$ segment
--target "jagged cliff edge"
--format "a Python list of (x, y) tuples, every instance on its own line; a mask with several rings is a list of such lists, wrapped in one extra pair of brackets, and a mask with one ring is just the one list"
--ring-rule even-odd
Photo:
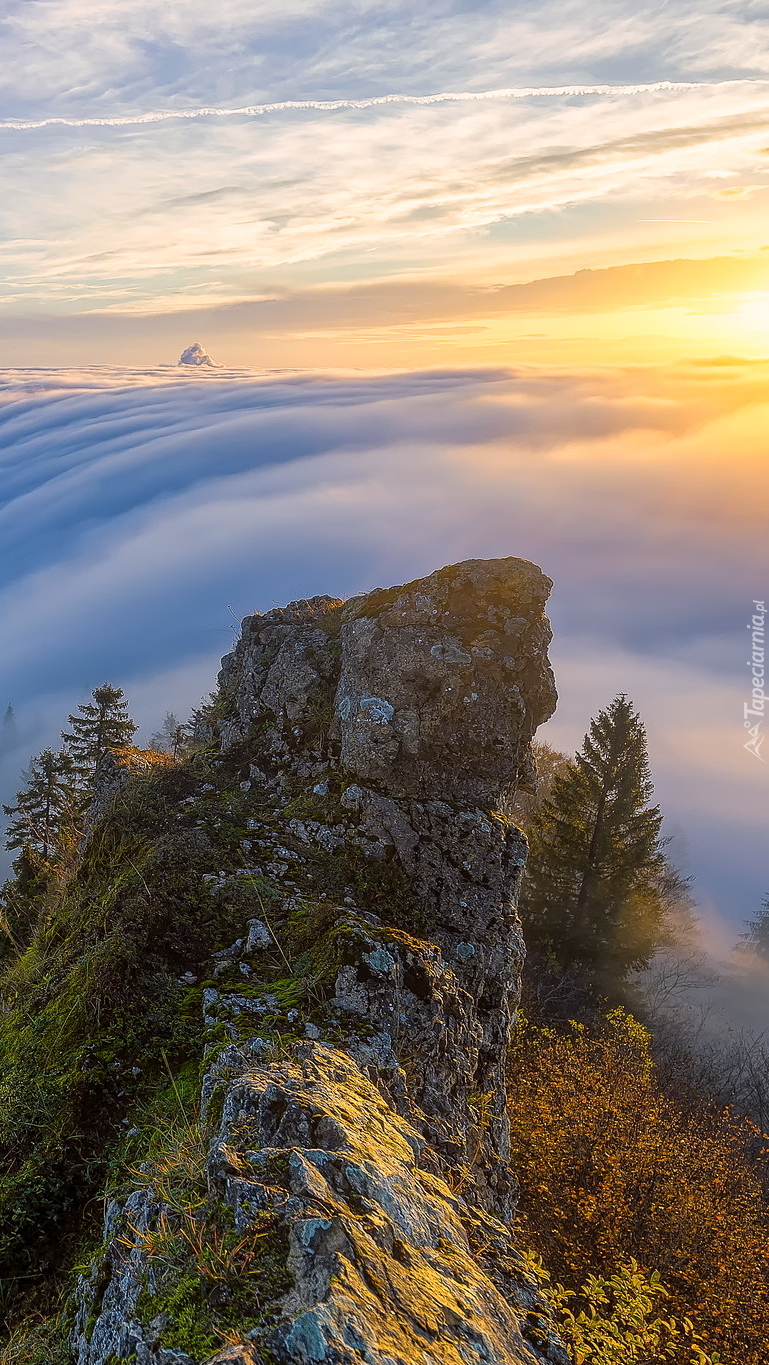
[[(508, 559), (459, 563), (412, 583), (342, 602), (322, 596), (245, 619), (237, 647), (223, 661), (216, 701), (202, 723), (201, 738), (218, 749), (223, 763), (239, 762), (255, 812), (241, 870), (204, 876), (200, 899), (271, 882), (275, 899), (252, 905), (240, 939), (219, 957), (204, 995), (208, 1034), (201, 1120), (211, 1137), (206, 1166), (208, 1188), (244, 1239), (266, 1227), (278, 1273), (262, 1287), (244, 1329), (209, 1360), (339, 1365), (506, 1365), (566, 1361), (511, 1240), (516, 1183), (509, 1168), (504, 1093), (507, 1046), (519, 992), (523, 945), (515, 904), (525, 853), (525, 838), (497, 812), (504, 798), (532, 780), (530, 738), (554, 708), (556, 693), (547, 655), (550, 632), (544, 607), (552, 582), (526, 560)], [(106, 1209), (104, 1252), (81, 1280), (74, 1342), (80, 1364), (201, 1365), (200, 1359), (167, 1337), (176, 1274), (153, 1254), (152, 1233), (168, 1214), (151, 1178)], [(287, 992), (258, 991), (260, 954), (278, 945), (284, 917), (311, 925), (312, 1009), (300, 1010)], [(391, 891), (376, 915), (366, 903), (365, 879)]]

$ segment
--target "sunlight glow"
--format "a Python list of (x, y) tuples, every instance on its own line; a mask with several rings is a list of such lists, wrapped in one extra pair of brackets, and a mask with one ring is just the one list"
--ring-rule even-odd
[(762, 333), (769, 339), (769, 292), (760, 292), (746, 296), (746, 301), (741, 305), (738, 311), (738, 316), (741, 323), (746, 329)]

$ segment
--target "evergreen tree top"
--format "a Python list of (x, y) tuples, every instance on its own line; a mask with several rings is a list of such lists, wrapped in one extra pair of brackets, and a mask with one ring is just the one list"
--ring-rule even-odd
[(621, 973), (647, 960), (662, 936), (663, 901), (662, 882), (666, 866), (661, 837), (662, 815), (659, 807), (650, 805), (653, 793), (644, 725), (628, 697), (621, 693), (591, 721), (582, 746), (572, 762), (556, 775), (548, 798), (535, 810), (530, 826), (530, 853), (522, 902), (524, 925), (531, 938), (565, 961), (582, 961)]
[(5, 840), (7, 848), (29, 848), (39, 853), (45, 863), (55, 850), (61, 825), (73, 819), (76, 812), (77, 802), (75, 781), (76, 771), (73, 757), (65, 751), (55, 753), (48, 747), (31, 760), (29, 769), (24, 773), (27, 785), (18, 792), (15, 806), (2, 805), (4, 812), (11, 817)]
[(110, 682), (105, 682), (91, 693), (92, 700), (78, 705), (78, 713), (68, 715), (71, 731), (62, 731), (62, 738), (68, 751), (73, 757), (80, 780), (85, 786), (91, 781), (99, 764), (109, 750), (129, 745), (138, 727), (129, 716), (128, 704), (121, 688), (115, 688)]
[(769, 893), (763, 898), (761, 908), (755, 916), (747, 921), (746, 932), (742, 933), (736, 946), (737, 951), (753, 953), (769, 963)]

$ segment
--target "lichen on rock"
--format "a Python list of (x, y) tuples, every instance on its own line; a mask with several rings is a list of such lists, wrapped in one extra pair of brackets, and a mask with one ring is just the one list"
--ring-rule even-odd
[[(202, 1095), (210, 1145), (202, 1223), (228, 1209), (242, 1260), (252, 1241), (254, 1319), (211, 1359), (338, 1365), (506, 1365), (565, 1361), (510, 1236), (516, 1183), (508, 1164), (504, 1071), (524, 951), (515, 905), (526, 851), (525, 838), (499, 810), (518, 785), (531, 781), (531, 736), (554, 709), (555, 689), (546, 653), (550, 634), (544, 607), (551, 581), (526, 560), (504, 559), (457, 564), (402, 587), (376, 591), (349, 601), (318, 597), (246, 619), (234, 652), (223, 661), (217, 697), (199, 721), (199, 737), (237, 777), (255, 812), (242, 843), (243, 869), (205, 874), (204, 895), (244, 905), (241, 936), (210, 965), (215, 984), (204, 988), (206, 1071)], [(168, 1342), (140, 1316), (155, 1274), (146, 1235), (133, 1229), (123, 1208), (120, 1237), (108, 1226), (102, 1270), (81, 1282), (77, 1343), (81, 1365), (106, 1365), (109, 1354), (171, 1365)], [(118, 1280), (129, 1262), (131, 1286), (122, 1337), (114, 1316)], [(269, 1229), (277, 1271), (257, 1284), (260, 1241)]]
[(470, 807), (493, 807), (529, 773), (530, 739), (537, 725), (553, 711), (554, 687), (545, 655), (551, 634), (542, 610), (552, 583), (525, 560), (505, 559), (493, 561), (473, 561), (441, 570), (423, 580), (386, 594), (373, 593), (348, 605), (341, 633), (341, 660), (334, 710), (334, 732), (339, 738), (341, 766), (367, 785), (383, 785), (393, 799), (435, 799)]
[[(261, 1205), (261, 1169), (280, 1153), (289, 1157), (285, 1218), (290, 1231), (288, 1263), (294, 1283), (282, 1306), (283, 1321), (260, 1338), (281, 1361), (344, 1363), (353, 1361), (412, 1362), (427, 1360), (458, 1365), (474, 1359), (496, 1365), (533, 1360), (519, 1327), (525, 1296), (510, 1305), (473, 1259), (459, 1201), (444, 1182), (419, 1165), (424, 1143), (415, 1129), (395, 1112), (351, 1058), (338, 1048), (310, 1042), (295, 1045), (286, 1057), (254, 1069), (234, 1083), (228, 1095), (221, 1130), (208, 1162), (211, 1179), (235, 1208), (236, 1225), (247, 1231), (252, 1207)], [(244, 1153), (244, 1165), (233, 1171), (233, 1143)], [(245, 1150), (255, 1152), (249, 1165)]]

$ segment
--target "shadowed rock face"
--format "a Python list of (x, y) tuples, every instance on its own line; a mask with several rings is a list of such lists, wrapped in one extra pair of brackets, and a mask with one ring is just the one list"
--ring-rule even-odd
[[(244, 772), (260, 812), (246, 853), (284, 898), (277, 916), (323, 914), (322, 962), (332, 963), (323, 998), (301, 1040), (276, 1053), (269, 1037), (290, 1038), (297, 1010), (285, 1010), (274, 995), (244, 996), (233, 986), (205, 990), (206, 1024), (212, 1030), (202, 1096), (206, 1115), (219, 1094), (222, 1118), (208, 1155), (208, 1188), (229, 1206), (238, 1234), (268, 1215), (285, 1236), (283, 1263), (292, 1284), (265, 1326), (215, 1358), (223, 1364), (261, 1365), (261, 1347), (285, 1365), (568, 1365), (510, 1239), (516, 1180), (509, 1167), (504, 1073), (524, 951), (515, 903), (526, 854), (525, 837), (497, 809), (518, 785), (532, 783), (531, 738), (555, 707), (556, 693), (546, 652), (551, 633), (543, 610), (551, 582), (535, 565), (513, 558), (453, 565), (412, 583), (342, 602), (321, 596), (246, 619), (236, 649), (223, 661), (218, 696), (200, 734)], [(73, 1338), (81, 1365), (107, 1365), (109, 1355), (135, 1353), (138, 1365), (202, 1365), (158, 1345), (156, 1328), (143, 1319), (138, 1289), (152, 1274), (137, 1233), (159, 1216), (150, 1190), (110, 1209), (103, 1266), (81, 1282), (80, 1313)], [(259, 956), (272, 949), (273, 926), (253, 918), (230, 953), (242, 980), (259, 976)], [(384, 875), (408, 890), (408, 911), (378, 900), (375, 914), (363, 889)], [(322, 887), (356, 878), (359, 891), (347, 889), (333, 906)], [(225, 896), (240, 874), (206, 877)], [(254, 1020), (244, 1040), (243, 1018)]]

